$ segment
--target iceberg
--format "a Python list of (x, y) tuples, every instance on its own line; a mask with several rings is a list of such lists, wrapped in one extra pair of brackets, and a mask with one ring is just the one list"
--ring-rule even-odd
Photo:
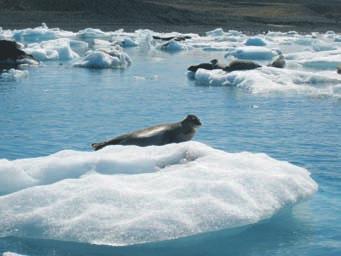
[[(280, 211), (310, 197), (317, 189), (317, 185), (312, 179), (309, 172), (305, 169), (283, 161), (279, 161), (261, 153), (242, 152), (238, 153), (229, 153), (212, 148), (202, 143), (192, 141), (184, 143), (145, 147), (129, 146), (110, 146), (95, 152), (85, 152), (66, 150), (48, 156), (10, 161), (3, 159), (0, 163), (0, 185), (2, 196), (0, 196), (0, 237), (10, 236), (60, 240), (112, 245), (128, 245), (180, 238), (207, 232), (246, 226), (269, 218)], [(11, 177), (10, 183), (6, 180), (2, 177)]]

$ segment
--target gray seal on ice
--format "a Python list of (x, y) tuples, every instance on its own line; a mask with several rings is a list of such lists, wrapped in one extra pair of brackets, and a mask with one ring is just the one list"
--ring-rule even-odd
[(188, 115), (186, 118), (179, 122), (166, 124), (162, 124), (139, 130), (129, 133), (121, 135), (110, 140), (98, 143), (94, 143), (91, 145), (94, 150), (98, 150), (103, 148), (109, 145), (132, 145), (143, 146), (158, 145), (158, 146), (167, 144), (172, 143), (178, 143), (191, 140), (196, 132), (196, 128), (202, 125), (199, 118), (194, 115)]
[[(242, 60), (236, 60), (232, 61), (229, 65), (226, 65), (219, 63), (217, 59), (213, 59), (208, 63), (201, 63), (197, 65), (193, 65), (187, 68), (187, 70), (195, 73), (198, 69), (212, 70), (216, 69), (220, 69), (228, 73), (234, 71), (240, 71), (251, 70), (256, 69), (262, 67), (261, 65), (252, 61)], [(271, 67), (280, 68), (284, 68), (286, 64), (285, 60), (283, 55), (279, 55), (279, 57), (269, 64), (267, 66)]]

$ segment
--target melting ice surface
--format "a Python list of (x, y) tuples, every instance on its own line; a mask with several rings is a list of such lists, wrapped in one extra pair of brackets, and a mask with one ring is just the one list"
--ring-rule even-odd
[(262, 154), (240, 153), (231, 154), (217, 150), (196, 142), (188, 142), (160, 147), (115, 146), (96, 152), (63, 151), (47, 157), (0, 162), (1, 183), (2, 193), (10, 195), (0, 198), (0, 236), (19, 236), (116, 245), (124, 245), (172, 239), (190, 235), (252, 224), (270, 217), (282, 208), (293, 204), (309, 196), (316, 191), (317, 185), (306, 170), (285, 162), (281, 162)]
[[(340, 181), (339, 177), (341, 144), (340, 137), (340, 78), (335, 69), (339, 65), (340, 35), (331, 32), (303, 35), (293, 32), (283, 33), (271, 32), (250, 37), (238, 31), (213, 30), (204, 35), (189, 34), (192, 38), (185, 41), (174, 41), (167, 45), (164, 41), (151, 39), (154, 34), (162, 37), (179, 36), (179, 33), (158, 33), (148, 30), (106, 32), (90, 28), (75, 32), (43, 27), (19, 30), (1, 30), (0, 38), (19, 40), (25, 49), (42, 61), (38, 67), (28, 66), (2, 73), (0, 80), (0, 132), (2, 141), (0, 151), (0, 253), (30, 255), (224, 255), (340, 255)], [(98, 152), (89, 152), (91, 143), (154, 124), (178, 121), (189, 113), (197, 114), (204, 124), (194, 138), (199, 141), (163, 147), (140, 148), (134, 147), (111, 147)], [(199, 71), (189, 80), (185, 73), (188, 66), (216, 58), (226, 64), (233, 59), (246, 57), (267, 66), (281, 52), (288, 63), (284, 70), (267, 67), (245, 72)], [(80, 62), (86, 68), (76, 68)]]

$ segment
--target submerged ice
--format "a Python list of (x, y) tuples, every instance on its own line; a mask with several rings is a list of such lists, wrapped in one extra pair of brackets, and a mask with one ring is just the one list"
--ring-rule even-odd
[(112, 146), (96, 152), (62, 151), (50, 156), (10, 161), (3, 159), (0, 163), (0, 186), (1, 190), (0, 203), (0, 237), (9, 236), (43, 238), (84, 242), (99, 244), (124, 245), (172, 239), (207, 232), (244, 226), (255, 223), (271, 217), (283, 208), (288, 207), (312, 195), (317, 189), (317, 184), (312, 180), (308, 171), (290, 163), (276, 160), (264, 154), (256, 154), (245, 152), (230, 154), (197, 142), (188, 142), (157, 147)]

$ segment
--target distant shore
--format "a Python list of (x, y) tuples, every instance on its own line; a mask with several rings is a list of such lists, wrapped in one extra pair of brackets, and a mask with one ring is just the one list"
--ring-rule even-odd
[(331, 30), (341, 33), (341, 2), (334, 0), (323, 1), (319, 0), (300, 0), (292, 1), (276, 0), (272, 1), (260, 0), (256, 2), (236, 0), (225, 1), (213, 0), (129, 0), (104, 0), (99, 3), (88, 0), (61, 0), (57, 1), (47, 0), (32, 0), (28, 1), (20, 0), (0, 0), (0, 26), (4, 29), (16, 29), (39, 26), (43, 21), (50, 27), (58, 27), (62, 29), (75, 31), (89, 27), (101, 29), (105, 31), (111, 31), (122, 28), (129, 32), (138, 29), (151, 29), (155, 31), (166, 32), (176, 31), (184, 33), (201, 33), (220, 27), (226, 30), (233, 29), (252, 34), (270, 31), (289, 31), (293, 30), (304, 33), (317, 32), (324, 32)]

